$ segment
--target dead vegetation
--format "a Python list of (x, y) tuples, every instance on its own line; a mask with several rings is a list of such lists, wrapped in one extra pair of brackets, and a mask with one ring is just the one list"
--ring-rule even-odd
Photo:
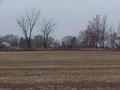
[(36, 52), (1, 52), (0, 55), (0, 90), (50, 90), (115, 90), (119, 90), (120, 88), (120, 51), (38, 51)]

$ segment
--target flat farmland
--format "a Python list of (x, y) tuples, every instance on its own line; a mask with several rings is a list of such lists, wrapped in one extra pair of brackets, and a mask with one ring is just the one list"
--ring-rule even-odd
[(120, 90), (120, 51), (39, 51), (33, 52), (35, 51), (31, 52), (0, 52), (0, 90)]

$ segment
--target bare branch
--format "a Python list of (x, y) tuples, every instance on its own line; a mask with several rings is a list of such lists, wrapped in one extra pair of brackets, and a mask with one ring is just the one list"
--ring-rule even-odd
[(55, 29), (56, 23), (52, 21), (54, 20), (51, 19), (47, 20), (49, 19), (44, 19), (42, 23), (40, 25), (41, 28), (40, 28), (42, 35), (43, 33), (44, 41), (44, 46), (43, 44), (44, 48), (47, 48), (47, 45), (48, 39), (50, 35)]
[(17, 19), (17, 22), (21, 29), (26, 39), (27, 45), (30, 50), (31, 47), (31, 38), (32, 32), (34, 29), (35, 25), (36, 25), (40, 15), (40, 10), (37, 11), (37, 10), (32, 9), (30, 12), (26, 11), (26, 15), (21, 17), (20, 19)]

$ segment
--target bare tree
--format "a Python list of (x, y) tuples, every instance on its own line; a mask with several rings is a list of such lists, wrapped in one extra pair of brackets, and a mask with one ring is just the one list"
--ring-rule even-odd
[(14, 48), (19, 46), (19, 36), (17, 36), (12, 34), (8, 34), (2, 37), (3, 42), (6, 42), (10, 44), (11, 48)]
[(55, 22), (51, 19), (44, 19), (40, 25), (40, 29), (43, 36), (43, 46), (44, 48), (48, 48), (48, 42), (50, 34), (54, 31), (56, 26), (56, 22)]
[(103, 16), (101, 22), (102, 27), (101, 25), (100, 36), (100, 48), (105, 48), (105, 44), (106, 38), (107, 34), (106, 36), (107, 32), (107, 16)]
[(65, 36), (62, 40), (62, 45), (64, 48), (71, 49), (76, 47), (77, 41), (76, 37), (74, 36)]
[(26, 40), (27, 48), (29, 49), (33, 48), (31, 46), (31, 40), (32, 32), (34, 29), (35, 25), (36, 25), (40, 15), (40, 10), (36, 10), (32, 9), (30, 12), (26, 11), (26, 15), (21, 17), (20, 19), (17, 19), (17, 22), (21, 29), (23, 33)]
[(23, 49), (27, 47), (26, 42), (25, 44), (26, 40), (22, 37), (21, 36), (19, 43), (19, 47)]
[(42, 48), (43, 46), (43, 35), (36, 35), (34, 38), (35, 49), (36, 48)]
[(51, 48), (51, 47), (54, 48), (55, 39), (53, 37), (49, 37), (48, 40), (48, 47)]
[(106, 33), (105, 35), (107, 27), (106, 22), (106, 16), (105, 16), (101, 18), (100, 15), (96, 15), (96, 17), (95, 17), (90, 21), (89, 22), (89, 23), (85, 32), (86, 32), (86, 37), (85, 35), (86, 39), (85, 37), (86, 40), (84, 40), (88, 42), (86, 42), (88, 46), (88, 47), (95, 48), (104, 48), (105, 46), (105, 37)]
[(119, 45), (118, 43), (118, 48), (120, 48), (120, 23), (119, 23), (117, 31), (118, 33), (118, 41)]
[(118, 41), (117, 43), (118, 39), (117, 32), (114, 31), (116, 30), (111, 27), (109, 33), (110, 44), (110, 48), (118, 48)]

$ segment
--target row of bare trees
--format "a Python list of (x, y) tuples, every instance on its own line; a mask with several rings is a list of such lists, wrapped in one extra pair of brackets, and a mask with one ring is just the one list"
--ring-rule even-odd
[(105, 48), (105, 42), (107, 29), (106, 16), (102, 17), (101, 18), (98, 14), (96, 17), (94, 17), (91, 21), (90, 20), (88, 25), (87, 28), (84, 33), (85, 33), (84, 43), (85, 43), (87, 47), (92, 48), (99, 48), (97, 47), (101, 48)]
[[(35, 48), (57, 48), (70, 48), (68, 49), (77, 48), (120, 48), (120, 24), (119, 24), (117, 29), (112, 28), (114, 27), (109, 27), (109, 25), (107, 23), (107, 16), (103, 16), (97, 15), (90, 20), (85, 30), (80, 31), (79, 35), (77, 36), (65, 36), (61, 41), (55, 40), (52, 36), (51, 38), (51, 33), (55, 31), (57, 23), (51, 19), (41, 19), (40, 16), (40, 10), (38, 10), (32, 9), (30, 12), (26, 11), (25, 16), (22, 16), (16, 20), (18, 25), (20, 28), (24, 36), (25, 37), (14, 36), (16, 35), (9, 34), (5, 36), (0, 37), (0, 46), (1, 48), (5, 47), (20, 48), (26, 48), (30, 50), (30, 49)], [(38, 29), (42, 32), (40, 33), (39, 33), (35, 36), (33, 36), (33, 31), (36, 29)]]
[[(0, 48), (5, 48), (20, 49), (28, 49), (28, 46), (25, 38), (24, 37), (20, 37), (16, 35), (10, 34), (6, 34), (8, 35), (2, 36), (0, 38)], [(35, 36), (31, 38), (31, 48), (33, 49), (37, 48), (35, 49), (44, 48), (44, 36), (42, 35), (35, 35)], [(55, 40), (54, 38), (50, 36), (47, 41), (47, 48), (58, 47), (59, 47), (60, 44), (59, 41)]]
[(31, 49), (32, 48), (31, 43), (31, 39), (32, 41), (31, 36), (32, 38), (32, 33), (36, 26), (38, 25), (40, 30), (41, 30), (41, 34), (43, 35), (43, 47), (46, 48), (48, 47), (48, 41), (50, 34), (54, 31), (56, 24), (52, 19), (44, 19), (41, 23), (40, 18), (40, 10), (37, 10), (39, 11), (32, 9), (34, 10), (32, 10), (29, 12), (27, 11), (25, 16), (20, 17), (22, 18), (17, 19), (17, 22), (21, 29), (25, 38), (28, 50), (29, 49)]
[(109, 27), (107, 23), (107, 17), (105, 16), (101, 17), (100, 15), (96, 15), (92, 20), (90, 20), (85, 30), (80, 31), (79, 35), (78, 37), (72, 36), (67, 36), (63, 38), (62, 43), (63, 46), (69, 48), (74, 48), (72, 47), (76, 48), (74, 47), (79, 48), (120, 48), (120, 24), (119, 24), (117, 29), (112, 28), (114, 27)]

